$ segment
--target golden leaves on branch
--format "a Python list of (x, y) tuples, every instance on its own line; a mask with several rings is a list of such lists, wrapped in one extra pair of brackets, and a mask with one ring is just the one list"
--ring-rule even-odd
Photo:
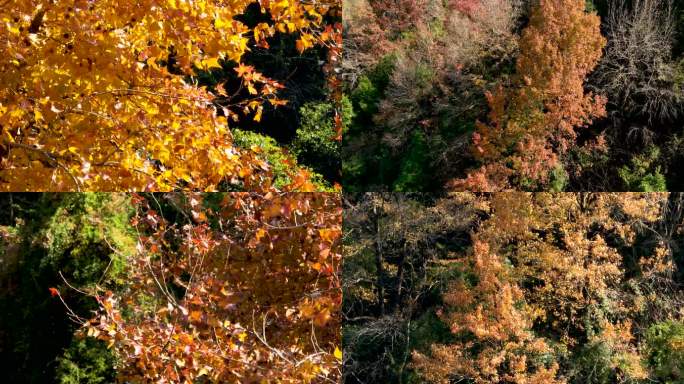
[[(270, 189), (270, 167), (251, 151), (234, 147), (228, 124), (237, 122), (237, 110), (252, 113), (254, 120), (260, 121), (264, 102), (276, 106), (285, 104), (275, 96), (282, 86), (253, 70), (241, 76), (242, 86), (249, 90), (249, 98), (235, 105), (226, 105), (223, 116), (217, 116), (215, 104), (216, 96), (186, 81), (197, 69), (208, 70), (221, 67), (223, 61), (233, 61), (243, 68), (242, 57), (254, 45), (267, 48), (266, 39), (278, 33), (298, 34), (306, 49), (316, 44), (328, 44), (322, 17), (340, 6), (338, 1), (302, 2), (298, 0), (258, 1), (262, 12), (271, 16), (271, 23), (261, 23), (252, 28), (235, 19), (257, 0), (218, 1), (144, 0), (131, 7), (128, 2), (112, 1), (49, 2), (31, 0), (11, 1), (0, 10), (0, 115), (0, 190), (169, 190), (181, 188), (208, 190), (223, 188)], [(219, 98), (237, 91), (218, 88)]]

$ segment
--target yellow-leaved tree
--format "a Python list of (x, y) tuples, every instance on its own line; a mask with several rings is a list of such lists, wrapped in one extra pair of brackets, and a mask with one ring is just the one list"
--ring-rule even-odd
[[(238, 111), (258, 121), (266, 103), (276, 106), (286, 102), (275, 95), (282, 85), (264, 76), (242, 62), (243, 56), (252, 47), (268, 47), (267, 39), (277, 34), (295, 34), (300, 52), (317, 44), (338, 45), (335, 29), (325, 25), (324, 16), (340, 8), (338, 0), (138, 0), (134, 1), (88, 0), (0, 0), (0, 190), (168, 190), (182, 188), (205, 190), (224, 188), (257, 190), (270, 187), (270, 168), (254, 150), (239, 149), (233, 145), (228, 122), (238, 121)], [(238, 89), (217, 88), (220, 96), (228, 96), (245, 89), (250, 97), (223, 107), (214, 104), (215, 95), (189, 80), (196, 71), (221, 67), (223, 61), (235, 62), (240, 84)], [(255, 6), (262, 14), (257, 25), (249, 25), (239, 17)], [(299, 189), (311, 189), (307, 176), (303, 173), (293, 178)]]
[[(677, 315), (657, 307), (674, 299), (676, 295), (666, 293), (675, 269), (672, 249), (658, 224), (662, 213), (668, 211), (671, 197), (661, 193), (634, 194), (626, 193), (535, 193), (507, 192), (488, 195), (484, 198), (489, 210), (487, 218), (473, 234), (473, 245), (462, 260), (466, 273), (443, 296), (445, 307), (437, 314), (449, 327), (455, 339), (449, 343), (432, 345), (430, 357), (415, 351), (414, 365), (426, 381), (445, 384), (460, 380), (473, 383), (558, 384), (573, 382), (597, 382), (593, 378), (604, 377), (601, 382), (641, 382), (649, 377), (646, 348), (640, 341), (645, 323)], [(647, 231), (657, 235), (647, 249), (639, 249), (640, 238)]]

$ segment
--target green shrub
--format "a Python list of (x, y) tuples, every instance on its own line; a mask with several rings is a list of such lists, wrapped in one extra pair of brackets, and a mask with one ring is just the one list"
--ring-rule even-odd
[(378, 112), (378, 105), (381, 98), (381, 93), (373, 83), (367, 76), (361, 76), (356, 87), (351, 94), (351, 100), (355, 108), (359, 113), (359, 115), (370, 117)]
[(391, 76), (394, 71), (396, 63), (396, 57), (394, 54), (390, 54), (383, 57), (367, 74), (369, 80), (373, 83), (376, 88), (380, 93), (384, 93), (386, 89), (389, 84)]
[[(261, 152), (261, 156), (272, 167), (274, 184), (278, 188), (282, 188), (292, 182), (290, 175), (303, 167), (298, 166), (296, 159), (291, 156), (282, 148), (278, 144), (272, 137), (267, 136), (257, 133), (233, 128), (231, 131), (233, 135), (235, 145), (242, 148), (258, 147)], [(314, 184), (318, 190), (324, 191), (328, 191), (332, 190), (331, 186), (324, 180), (323, 176), (314, 172), (310, 172)]]
[(103, 342), (92, 338), (86, 338), (74, 341), (57, 360), (56, 379), (57, 383), (62, 384), (90, 384), (113, 383), (115, 375), (114, 368), (114, 358), (110, 351)]
[(610, 384), (614, 382), (615, 376), (613, 370), (610, 368), (613, 352), (607, 343), (599, 342), (592, 342), (582, 347), (582, 348), (572, 360), (573, 364), (572, 375), (575, 383), (598, 384)]
[(593, 0), (585, 0), (585, 4), (586, 11), (590, 13), (592, 12), (596, 12), (597, 10), (596, 6)]
[[(296, 132), (296, 136), (290, 147), (297, 157), (298, 161), (311, 167), (329, 180), (338, 179), (341, 166), (341, 142), (335, 139), (338, 135), (334, 119), (334, 105), (329, 102), (312, 102), (306, 104), (300, 109), (301, 121), (300, 125)], [(342, 122), (343, 128), (351, 124), (352, 110), (349, 99), (343, 98), (342, 102), (343, 108)]]
[[(65, 194), (39, 234), (46, 253), (40, 262), (43, 268), (60, 269), (71, 277), (79, 285), (92, 284), (100, 280), (103, 269), (107, 271), (111, 280), (118, 280), (124, 269), (126, 262), (121, 255), (135, 253), (136, 237), (129, 223), (133, 210), (128, 196), (123, 194), (93, 193)], [(108, 257), (94, 258), (96, 254), (108, 254)]]
[(664, 176), (660, 171), (660, 167), (656, 164), (660, 156), (660, 149), (652, 145), (642, 154), (633, 157), (628, 165), (624, 165), (618, 170), (618, 174), (626, 186), (628, 191), (650, 192), (663, 191), (667, 191), (666, 181)]
[(352, 103), (347, 95), (342, 95), (341, 99), (342, 119), (342, 123), (343, 133), (347, 131), (351, 126), (355, 117), (355, 114)]
[(345, 191), (352, 192), (362, 192), (354, 187), (358, 185), (358, 179), (362, 176), (366, 169), (365, 156), (353, 153), (345, 154), (342, 164), (343, 186), (344, 184)]
[(559, 165), (551, 171), (549, 184), (548, 187), (550, 191), (558, 192), (562, 192), (567, 184), (568, 180), (568, 175), (562, 165)]
[(684, 322), (667, 321), (650, 326), (645, 335), (646, 350), (649, 364), (652, 374), (657, 378), (659, 382), (667, 384), (680, 384), (684, 382)]
[(417, 191), (424, 190), (433, 185), (425, 177), (429, 175), (428, 152), (428, 148), (426, 142), (425, 135), (420, 131), (415, 131), (412, 136), (409, 144), (409, 148), (406, 157), (402, 159), (400, 169), (399, 175), (393, 185), (393, 189), (400, 192), (405, 191)]

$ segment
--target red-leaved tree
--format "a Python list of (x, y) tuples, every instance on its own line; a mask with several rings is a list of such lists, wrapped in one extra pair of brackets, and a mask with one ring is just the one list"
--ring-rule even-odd
[(605, 115), (605, 98), (585, 92), (584, 83), (587, 76), (599, 62), (606, 40), (600, 35), (600, 21), (599, 16), (585, 12), (585, 2), (581, 0), (541, 0), (533, 11), (519, 43), (520, 51), (516, 66), (516, 78), (511, 88), (499, 87), (495, 92), (486, 94), (490, 106), (489, 123), (478, 123), (476, 132), (473, 136), (473, 152), (483, 165), (469, 173), (466, 179), (451, 181), (450, 187), (460, 190), (493, 191), (511, 189), (531, 189), (544, 188), (550, 180), (550, 173), (560, 166), (564, 154), (576, 145), (577, 129), (587, 125), (594, 119)]
[(99, 307), (95, 316), (84, 324), (83, 332), (106, 342), (117, 357), (119, 378), (125, 382), (148, 383), (190, 383), (335, 382), (340, 373), (339, 308), (341, 297), (338, 274), (341, 257), (341, 206), (337, 194), (262, 194), (237, 193), (224, 195), (219, 203), (215, 196), (170, 194), (162, 196), (165, 202), (175, 207), (178, 212), (172, 223), (160, 213), (161, 205), (150, 205), (156, 198), (133, 197), (138, 209), (133, 223), (139, 234), (137, 253), (126, 256), (130, 267), (123, 290), (95, 294)]

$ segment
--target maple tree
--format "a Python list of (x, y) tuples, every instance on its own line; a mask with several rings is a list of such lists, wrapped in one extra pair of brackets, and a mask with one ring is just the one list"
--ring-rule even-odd
[(530, 15), (530, 20), (520, 39), (520, 54), (516, 63), (516, 78), (513, 89), (500, 88), (486, 95), (490, 106), (489, 124), (479, 123), (473, 137), (473, 153), (485, 164), (469, 174), (466, 179), (451, 182), (452, 188), (491, 191), (516, 188), (533, 189), (545, 185), (549, 180), (551, 171), (559, 165), (562, 157), (575, 143), (577, 128), (588, 125), (594, 119), (605, 115), (605, 98), (584, 92), (584, 80), (598, 63), (606, 42), (600, 33), (600, 21), (599, 16), (585, 12), (585, 2), (581, 0), (540, 0)]
[[(94, 1), (5, 0), (0, 3), (0, 82), (3, 86), (0, 95), (1, 158), (0, 185), (3, 190), (166, 190), (181, 188), (214, 190), (226, 184), (234, 188), (257, 189), (270, 187), (269, 166), (258, 155), (258, 148), (244, 150), (233, 146), (229, 126), (242, 113), (259, 122), (265, 103), (276, 106), (286, 103), (276, 95), (283, 85), (266, 77), (241, 61), (243, 56), (252, 46), (268, 47), (268, 38), (278, 34), (294, 34), (299, 52), (320, 44), (330, 47), (330, 58), (333, 62), (339, 54), (339, 26), (326, 25), (325, 16), (339, 11), (339, 1), (260, 0), (148, 0), (131, 3), (116, 1)], [(240, 81), (239, 89), (226, 89), (220, 84), (214, 94), (188, 80), (197, 70), (210, 71), (224, 62), (233, 62)], [(256, 5), (265, 17), (254, 26), (248, 26), (238, 17)], [(217, 106), (216, 97), (231, 97), (244, 89), (249, 97)], [(296, 187), (303, 190), (312, 189), (305, 173), (297, 176)]]
[(133, 195), (138, 210), (132, 222), (138, 232), (139, 240), (135, 254), (127, 254), (126, 289), (116, 293), (95, 289), (89, 291), (99, 305), (96, 315), (83, 323), (82, 334), (105, 341), (118, 357), (117, 373), (122, 380), (134, 382), (195, 382), (202, 379), (211, 382), (333, 382), (340, 374), (339, 313), (341, 294), (337, 272), (340, 264), (341, 211), (337, 194), (294, 193), (258, 195), (245, 193), (234, 193), (223, 195), (167, 195), (163, 197), (182, 220), (168, 221), (151, 199)]

